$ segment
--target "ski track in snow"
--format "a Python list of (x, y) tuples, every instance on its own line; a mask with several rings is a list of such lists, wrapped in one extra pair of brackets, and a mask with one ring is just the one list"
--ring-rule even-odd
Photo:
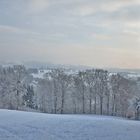
[(140, 140), (140, 122), (138, 121), (127, 120), (125, 119), (114, 117), (101, 116), (89, 115), (54, 115), (50, 114), (34, 113), (15, 111), (4, 110), (0, 110), (0, 140)]

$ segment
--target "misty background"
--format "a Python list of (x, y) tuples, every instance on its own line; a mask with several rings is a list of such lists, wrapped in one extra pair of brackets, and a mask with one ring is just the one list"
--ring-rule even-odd
[(61, 0), (12, 0), (1, 0), (0, 3), (0, 60), (6, 62), (35, 61), (48, 62), (56, 64), (62, 64), (81, 65), (99, 67), (136, 68), (140, 68), (140, 62), (139, 64), (140, 56), (139, 54), (140, 50), (140, 0), (119, 0), (115, 1), (111, 0)]

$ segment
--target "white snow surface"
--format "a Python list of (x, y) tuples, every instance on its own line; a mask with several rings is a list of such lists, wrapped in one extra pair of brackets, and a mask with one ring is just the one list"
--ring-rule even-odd
[(38, 113), (33, 113), (17, 111), (1, 110), (0, 111), (0, 140), (140, 140), (140, 122), (138, 121), (127, 120), (125, 119), (114, 117), (99, 116), (91, 115), (57, 115)]

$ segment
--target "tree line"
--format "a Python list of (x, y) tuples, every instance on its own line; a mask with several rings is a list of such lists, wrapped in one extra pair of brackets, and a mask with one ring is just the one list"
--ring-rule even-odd
[(0, 69), (0, 108), (14, 109), (19, 110), (35, 110), (46, 113), (61, 114), (90, 114), (109, 115), (126, 117), (131, 118), (139, 119), (140, 113), (140, 89), (139, 80), (133, 80), (122, 76), (118, 73), (111, 73), (105, 70), (99, 69), (93, 69), (82, 71), (75, 73), (67, 74), (64, 69), (52, 69), (46, 73), (45, 72), (44, 78), (34, 78), (30, 72), (25, 67), (20, 65), (16, 65), (16, 66), (4, 68), (2, 66)]

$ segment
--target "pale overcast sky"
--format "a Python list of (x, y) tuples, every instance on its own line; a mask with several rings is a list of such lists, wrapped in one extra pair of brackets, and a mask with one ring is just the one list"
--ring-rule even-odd
[(65, 64), (84, 65), (98, 67), (109, 67), (132, 68), (140, 68), (140, 0), (0, 0), (0, 61), (36, 61), (49, 62), (61, 64)]

